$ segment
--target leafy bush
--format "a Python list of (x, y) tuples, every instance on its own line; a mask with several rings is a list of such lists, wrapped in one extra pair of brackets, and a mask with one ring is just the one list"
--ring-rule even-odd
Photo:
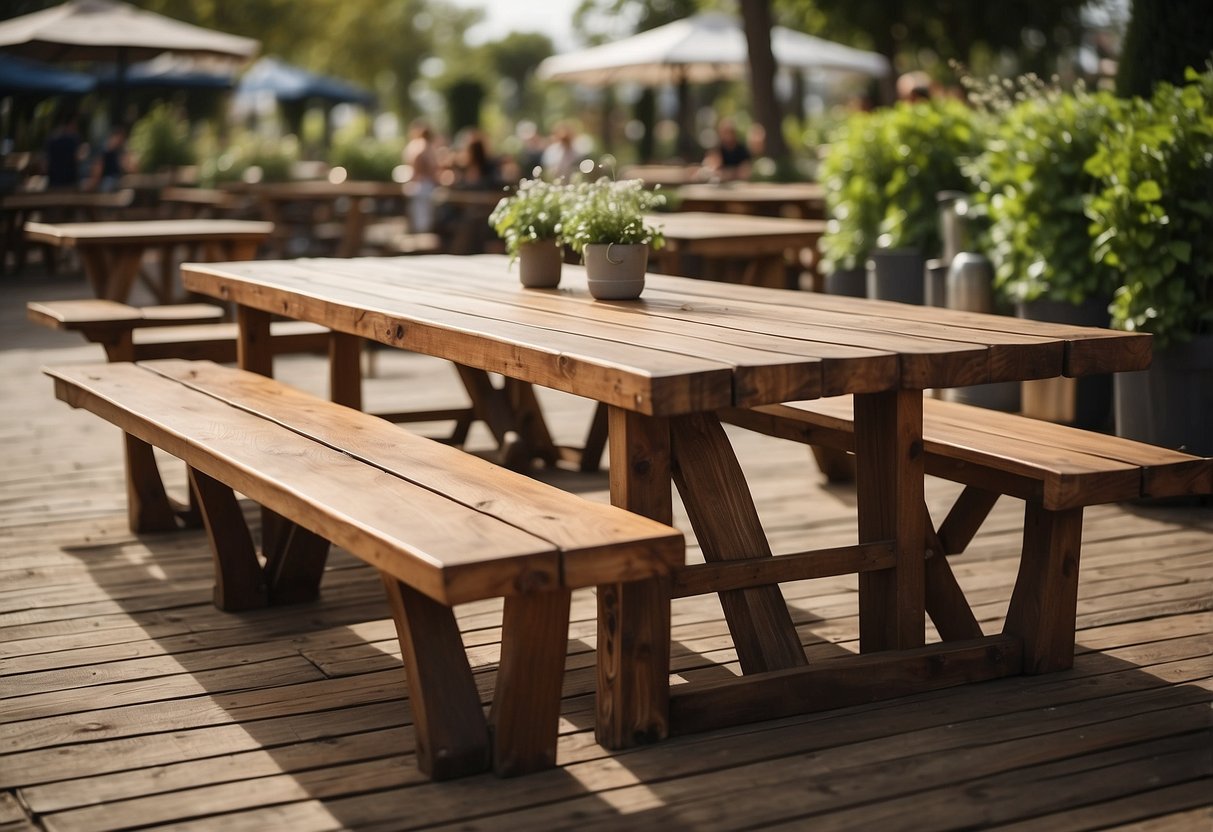
[(943, 190), (967, 190), (969, 184), (960, 167), (965, 159), (981, 151), (987, 119), (956, 101), (945, 100), (914, 104), (903, 103), (874, 112), (852, 114), (836, 134), (820, 170), (831, 218), (820, 245), (826, 270), (858, 267), (872, 248), (914, 248), (928, 256), (940, 247), (936, 193)]
[(181, 166), (194, 165), (195, 157), (189, 135), (188, 122), (170, 106), (162, 104), (155, 107), (133, 125), (129, 141), (130, 150), (136, 157), (140, 171), (147, 173), (153, 173)]
[(1052, 300), (1078, 305), (1089, 298), (1110, 297), (1120, 277), (1110, 266), (1092, 263), (1084, 201), (1099, 185), (1083, 166), (1114, 123), (1122, 117), (1123, 103), (1106, 92), (1093, 94), (1081, 89), (1072, 94), (1045, 85), (1029, 75), (1007, 90), (979, 91), (984, 103), (997, 117), (997, 126), (987, 148), (964, 168), (976, 190), (973, 210), (989, 220), (987, 251), (995, 267), (995, 289), (1012, 301)]
[(658, 192), (644, 190), (642, 180), (634, 179), (614, 181), (603, 178), (592, 183), (572, 186), (571, 197), (566, 209), (559, 233), (562, 241), (578, 254), (582, 254), (586, 245), (611, 243), (622, 244), (649, 244), (654, 250), (665, 244), (660, 230), (645, 223), (643, 215), (664, 202), (664, 195)]
[(1115, 292), (1112, 310), (1114, 327), (1154, 332), (1158, 347), (1189, 341), (1195, 335), (1213, 333), (1213, 209), (1213, 68), (1201, 74), (1189, 69), (1187, 84), (1180, 87), (1160, 82), (1149, 102), (1136, 98), (1086, 163), (1086, 171), (1099, 180), (1100, 190), (1087, 201), (1094, 261), (1120, 273), (1122, 284)]
[(820, 243), (824, 269), (828, 272), (861, 267), (870, 249), (875, 248), (881, 222), (887, 207), (884, 192), (895, 165), (892, 150), (883, 140), (881, 130), (882, 120), (878, 113), (857, 112), (851, 115), (835, 130), (831, 144), (819, 169), (820, 180), (825, 188), (829, 221)]
[(901, 103), (882, 113), (881, 140), (893, 150), (894, 166), (884, 190), (887, 206), (881, 222), (878, 245), (883, 248), (914, 248), (925, 256), (934, 256), (940, 248), (937, 192), (948, 190), (967, 191), (969, 183), (962, 170), (964, 161), (982, 151), (988, 129), (987, 118), (958, 101), (948, 99), (914, 104)]
[(264, 182), (285, 182), (291, 179), (293, 166), (299, 157), (298, 143), (291, 137), (278, 140), (271, 140), (245, 133), (233, 140), (213, 157), (205, 160), (201, 165), (200, 180), (207, 185), (245, 180), (252, 180)]
[(560, 183), (552, 183), (539, 179), (526, 179), (521, 182), (515, 192), (500, 201), (489, 217), (489, 224), (504, 241), (511, 260), (516, 259), (522, 244), (543, 240), (559, 240), (562, 220), (567, 207), (576, 193), (575, 189)]
[(403, 142), (379, 141), (365, 137), (360, 139), (348, 140), (335, 145), (329, 159), (330, 164), (334, 167), (343, 167), (351, 180), (389, 182), (393, 181), (393, 172), (402, 162)]

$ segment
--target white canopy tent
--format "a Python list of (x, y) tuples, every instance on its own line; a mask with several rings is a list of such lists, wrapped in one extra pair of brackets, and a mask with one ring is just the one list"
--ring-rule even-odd
[[(688, 83), (696, 84), (743, 77), (748, 61), (748, 49), (740, 22), (732, 16), (721, 13), (705, 13), (680, 20), (612, 43), (551, 57), (541, 63), (537, 73), (541, 78), (599, 86), (629, 82), (649, 86)], [(845, 71), (880, 77), (890, 74), (890, 64), (883, 55), (856, 49), (782, 27), (773, 27), (771, 48), (780, 69)]]

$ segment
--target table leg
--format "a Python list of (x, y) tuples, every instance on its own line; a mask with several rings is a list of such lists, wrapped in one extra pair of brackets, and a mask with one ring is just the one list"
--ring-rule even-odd
[(858, 524), (860, 543), (893, 540), (897, 565), (890, 569), (859, 574), (861, 652), (918, 647), (925, 643), (925, 575), (924, 460), (922, 434), (922, 391), (902, 390), (854, 396)]
[[(270, 313), (241, 305), (236, 309), (237, 331), (237, 362), (240, 368), (268, 377), (273, 377), (273, 354), (270, 339)], [(287, 535), (284, 518), (263, 506), (261, 513), (261, 528), (262, 550), (267, 558), (281, 557), (281, 547), (285, 545)]]
[(361, 367), (362, 339), (354, 335), (333, 331), (329, 338), (330, 397), (332, 401), (358, 410), (362, 410)]
[(92, 287), (97, 298), (125, 303), (128, 299), (132, 285), (137, 277), (143, 251), (142, 247), (125, 246), (115, 248), (86, 246), (80, 248), (79, 252), (86, 277)]
[[(670, 600), (668, 580), (660, 579), (598, 586), (598, 662), (596, 738), (607, 748), (622, 748), (667, 737), (669, 729)], [(650, 417), (613, 407), (609, 411), (611, 503), (667, 524), (672, 521), (671, 457), (669, 421), (665, 419)]]

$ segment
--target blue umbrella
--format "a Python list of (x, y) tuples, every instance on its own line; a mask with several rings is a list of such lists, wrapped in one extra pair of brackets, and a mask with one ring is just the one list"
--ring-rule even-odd
[(334, 102), (345, 102), (367, 105), (374, 104), (375, 96), (370, 91), (341, 79), (316, 74), (273, 58), (258, 59), (241, 78), (237, 88), (238, 93), (271, 92), (279, 101), (296, 102), (314, 98)]
[(0, 53), (0, 97), (13, 94), (36, 95), (82, 95), (92, 91), (98, 82), (91, 76), (75, 72), (61, 70), (38, 62)]
[[(235, 86), (236, 69), (209, 69), (194, 62), (169, 55), (165, 55), (152, 60), (134, 64), (128, 67), (123, 81), (127, 88), (212, 89), (231, 89)], [(97, 74), (100, 84), (104, 87), (114, 86), (118, 81), (118, 67), (113, 67)]]

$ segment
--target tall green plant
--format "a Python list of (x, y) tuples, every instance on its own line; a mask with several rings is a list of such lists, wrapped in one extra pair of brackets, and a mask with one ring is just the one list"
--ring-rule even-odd
[(985, 150), (964, 168), (975, 190), (975, 209), (986, 216), (989, 224), (986, 249), (995, 267), (995, 288), (1010, 301), (1050, 300), (1079, 304), (1089, 298), (1110, 297), (1120, 278), (1111, 266), (1092, 262), (1084, 200), (1098, 189), (1098, 182), (1083, 166), (1122, 114), (1123, 103), (1108, 93), (1091, 93), (1081, 89), (1070, 94), (1026, 76), (1015, 86), (1015, 92), (979, 90), (975, 96), (991, 110), (998, 123)]
[(1112, 301), (1113, 325), (1121, 329), (1153, 332), (1159, 347), (1186, 342), (1196, 335), (1213, 333), (1213, 173), (1213, 68), (1199, 74), (1190, 69), (1184, 87), (1160, 82), (1149, 102), (1136, 98), (1087, 163), (1086, 170), (1098, 179), (1101, 189), (1087, 201), (1093, 260), (1119, 272), (1122, 282)]
[(880, 114), (857, 112), (849, 116), (838, 126), (819, 170), (819, 179), (825, 187), (829, 222), (820, 243), (824, 269), (828, 272), (861, 267), (870, 249), (874, 249), (886, 208), (884, 191), (896, 164), (891, 149), (883, 140)]
[(140, 172), (153, 173), (176, 167), (194, 164), (195, 158), (186, 119), (168, 105), (162, 104), (155, 107), (136, 123), (132, 129), (129, 141), (129, 146), (136, 159)]

